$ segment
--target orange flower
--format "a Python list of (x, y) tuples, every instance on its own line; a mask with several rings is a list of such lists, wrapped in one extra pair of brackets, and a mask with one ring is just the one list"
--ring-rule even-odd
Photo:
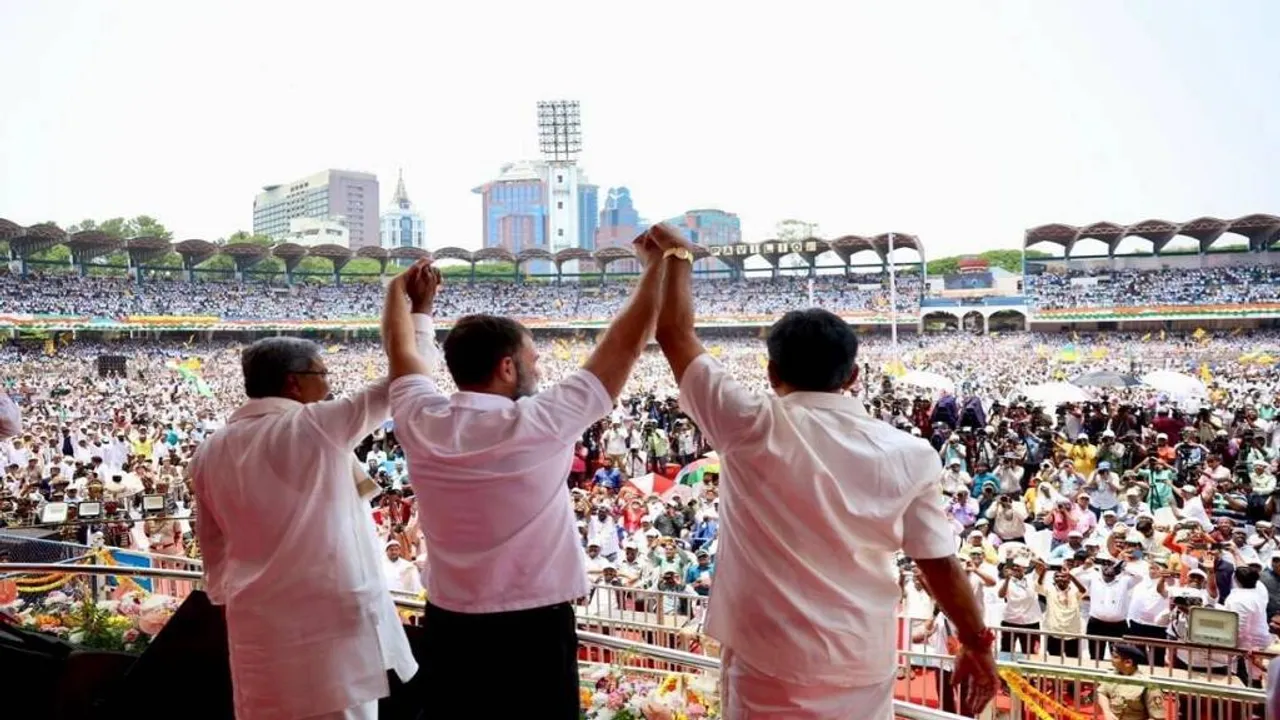
[(582, 710), (587, 710), (591, 708), (593, 700), (593, 693), (587, 688), (580, 688), (580, 702)]

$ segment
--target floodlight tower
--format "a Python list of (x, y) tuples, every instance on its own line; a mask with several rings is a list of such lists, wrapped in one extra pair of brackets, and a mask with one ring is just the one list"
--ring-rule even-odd
[(557, 100), (537, 102), (540, 149), (545, 167), (545, 184), (547, 196), (547, 223), (548, 249), (553, 253), (567, 248), (582, 247), (579, 235), (579, 168), (575, 165), (582, 146), (580, 109), (578, 101)]

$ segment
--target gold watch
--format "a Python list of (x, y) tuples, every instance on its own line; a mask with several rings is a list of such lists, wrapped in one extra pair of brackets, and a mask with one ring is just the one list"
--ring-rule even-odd
[(678, 259), (687, 261), (693, 263), (694, 260), (693, 255), (687, 248), (681, 247), (674, 247), (666, 250), (663, 254), (663, 258), (673, 257)]

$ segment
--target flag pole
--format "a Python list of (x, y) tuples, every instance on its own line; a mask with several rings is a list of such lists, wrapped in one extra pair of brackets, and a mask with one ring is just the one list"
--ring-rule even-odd
[(896, 301), (897, 297), (896, 286), (896, 274), (892, 255), (894, 250), (894, 235), (891, 231), (888, 235), (888, 252), (886, 257), (889, 273), (889, 298), (890, 304), (891, 338), (892, 346), (896, 354), (898, 342), (898, 335)]

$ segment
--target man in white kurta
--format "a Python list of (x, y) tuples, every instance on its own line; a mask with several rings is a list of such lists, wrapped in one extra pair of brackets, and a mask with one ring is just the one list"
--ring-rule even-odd
[(928, 443), (869, 415), (859, 400), (845, 394), (857, 379), (857, 339), (843, 319), (823, 310), (792, 311), (771, 327), (768, 345), (771, 394), (759, 393), (739, 384), (702, 346), (695, 334), (691, 282), (693, 254), (683, 237), (663, 237), (664, 258), (669, 264), (656, 337), (680, 385), (680, 403), (722, 459), (719, 548), (705, 631), (722, 643), (722, 700), (726, 719), (785, 718), (792, 720), (891, 720), (895, 676), (895, 611), (900, 596), (891, 558), (900, 549), (915, 560), (926, 584), (954, 623), (963, 648), (956, 665), (957, 676), (977, 679), (982, 691), (971, 688), (966, 703), (981, 708), (994, 692), (996, 676), (991, 640), (967, 579), (953, 555), (956, 541), (943, 511), (940, 460)]
[[(226, 425), (201, 445), (192, 463), (194, 488), (198, 499), (196, 528), (205, 563), (207, 593), (214, 604), (225, 606), (237, 720), (297, 720), (305, 718), (342, 718), (362, 720), (376, 719), (378, 699), (389, 695), (388, 669), (407, 682), (418, 670), (382, 572), (383, 549), (375, 534), (367, 499), (361, 497), (352, 473), (353, 447), (388, 417), (387, 382), (382, 380), (344, 399), (328, 400), (327, 372), (317, 352), (300, 365), (285, 352), (275, 355), (294, 364), (280, 369), (282, 390), (250, 391), (251, 378), (246, 377), (247, 394), (256, 395), (233, 414)], [(419, 314), (413, 317), (419, 349), (434, 366), (431, 317)], [(261, 343), (299, 343), (290, 338), (275, 338)]]

